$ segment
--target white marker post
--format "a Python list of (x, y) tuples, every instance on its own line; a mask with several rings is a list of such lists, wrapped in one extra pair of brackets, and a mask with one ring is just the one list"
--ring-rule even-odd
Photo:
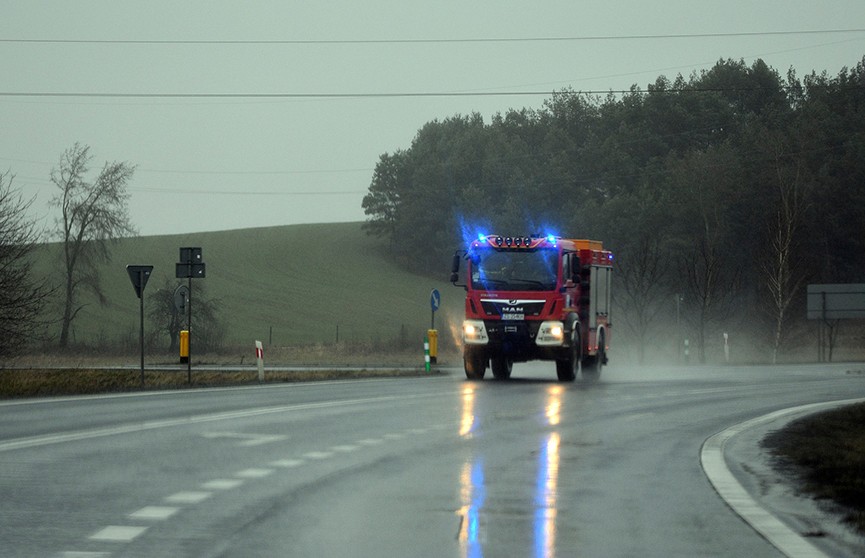
[(261, 341), (255, 340), (255, 348), (257, 363), (258, 375), (258, 379), (261, 384), (264, 380), (264, 375), (263, 352), (263, 347)]

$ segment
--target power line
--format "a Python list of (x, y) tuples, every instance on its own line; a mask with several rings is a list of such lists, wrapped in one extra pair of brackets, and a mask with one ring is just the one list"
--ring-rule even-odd
[(0, 97), (36, 97), (49, 98), (54, 97), (79, 98), (83, 97), (94, 98), (183, 98), (206, 99), (245, 98), (268, 99), (325, 99), (370, 98), (427, 97), (455, 97), (500, 96), (550, 95), (551, 91), (529, 91), (481, 92), (412, 92), (348, 93), (141, 93), (95, 92), (21, 92), (1, 91)]
[(141, 186), (143, 187), (128, 187), (130, 191), (148, 192), (152, 193), (169, 194), (205, 195), (248, 196), (326, 196), (357, 195), (366, 194), (368, 190), (338, 191), (261, 191), (251, 190), (241, 191), (185, 189), (183, 188), (165, 188)]
[[(468, 97), (521, 96), (538, 96), (555, 94), (556, 90), (532, 91), (473, 91), (443, 92), (385, 92), (363, 93), (130, 93), (108, 92), (90, 92), (0, 91), (0, 97), (59, 98), (115, 98), (120, 99), (131, 98), (166, 99), (353, 99), (378, 98)], [(763, 91), (767, 89), (758, 87), (730, 88), (699, 88), (686, 87), (673, 89), (581, 90), (575, 92), (580, 94), (595, 95), (640, 93), (651, 94), (713, 93), (734, 93)], [(859, 89), (858, 84), (840, 89)], [(794, 87), (778, 85), (779, 89), (790, 89)]]
[(338, 45), (389, 44), (440, 44), (463, 43), (506, 43), (601, 41), (690, 39), (701, 38), (729, 38), (840, 34), (865, 32), (865, 28), (802, 30), (747, 32), (666, 34), (596, 35), (545, 37), (473, 37), (460, 38), (374, 39), (310, 39), (244, 40), (163, 40), (135, 39), (110, 39), (0, 38), (0, 43), (37, 44), (104, 44), (153, 45)]

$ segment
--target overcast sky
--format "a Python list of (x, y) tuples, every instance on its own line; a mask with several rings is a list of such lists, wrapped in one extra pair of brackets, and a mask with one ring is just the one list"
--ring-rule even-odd
[[(710, 67), (720, 59), (764, 60), (783, 75), (792, 66), (800, 77), (814, 70), (835, 75), (845, 66), (852, 67), (865, 55), (865, 3), (861, 0), (815, 2), (811, 0), (499, 1), (322, 0), (317, 2), (251, 1), (0, 0), (0, 168), (16, 175), (14, 184), (36, 199), (32, 210), (48, 227), (54, 221), (46, 204), (56, 191), (49, 177), (64, 151), (78, 141), (91, 147), (94, 177), (105, 161), (128, 161), (138, 167), (129, 186), (131, 218), (143, 236), (300, 223), (363, 221), (362, 201), (379, 155), (408, 147), (419, 128), (429, 121), (478, 111), (485, 119), (511, 108), (539, 108), (553, 90), (609, 91), (645, 86), (662, 74), (671, 78)], [(459, 96), (423, 95), (447, 93), (473, 93)], [(540, 91), (534, 95), (491, 95)]]

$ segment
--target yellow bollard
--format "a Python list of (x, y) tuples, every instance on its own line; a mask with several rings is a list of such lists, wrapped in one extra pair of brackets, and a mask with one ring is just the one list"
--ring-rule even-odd
[(180, 330), (180, 363), (189, 363), (189, 330)]
[(429, 341), (429, 354), (431, 363), (437, 363), (437, 330), (433, 329), (429, 329), (427, 332), (427, 337)]

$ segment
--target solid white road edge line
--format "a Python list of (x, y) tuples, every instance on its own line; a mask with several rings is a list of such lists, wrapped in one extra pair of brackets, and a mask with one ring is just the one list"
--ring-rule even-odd
[(787, 557), (825, 557), (826, 554), (765, 509), (750, 496), (728, 468), (724, 456), (725, 445), (735, 436), (751, 428), (792, 415), (810, 413), (862, 402), (865, 398), (811, 404), (780, 410), (733, 426), (708, 438), (703, 444), (701, 452), (701, 462), (704, 472), (717, 492), (733, 511)]
[(163, 428), (252, 417), (271, 414), (375, 403), (397, 400), (402, 401), (427, 397), (442, 396), (438, 394), (418, 394), (403, 396), (384, 396), (310, 403), (302, 403), (271, 407), (265, 407), (226, 412), (181, 417), (173, 419), (157, 420), (58, 434), (41, 435), (0, 442), (0, 452), (36, 447), (66, 442), (84, 440), (108, 436), (138, 432)]

